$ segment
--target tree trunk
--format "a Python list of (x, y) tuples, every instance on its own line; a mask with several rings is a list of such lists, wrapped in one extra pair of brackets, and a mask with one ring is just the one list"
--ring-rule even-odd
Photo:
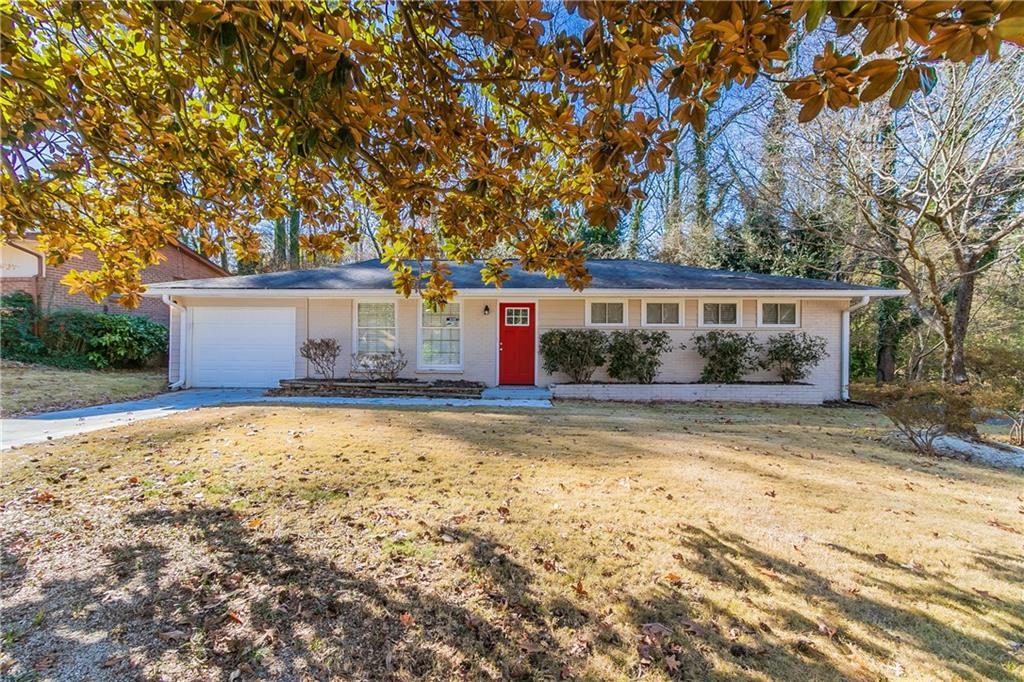
[(275, 220), (274, 231), (274, 259), (277, 267), (282, 267), (288, 260), (288, 241), (285, 222), (285, 218), (279, 218)]
[(958, 283), (956, 290), (952, 325), (951, 344), (947, 351), (944, 366), (944, 380), (948, 383), (959, 385), (968, 383), (965, 353), (965, 342), (975, 290), (976, 280), (976, 274), (972, 273), (963, 276)]
[(626, 257), (630, 259), (636, 259), (638, 255), (640, 234), (642, 221), (642, 208), (641, 204), (638, 200), (634, 206), (631, 217), (629, 234), (626, 251)]
[[(895, 377), (896, 357), (899, 345), (905, 332), (901, 318), (906, 306), (901, 298), (889, 298), (878, 302), (876, 309), (877, 330), (876, 335), (876, 386), (892, 382)], [(896, 164), (895, 127), (892, 120), (883, 127), (880, 136), (880, 145), (884, 160), (884, 167), (889, 176), (895, 172)], [(892, 259), (883, 257), (879, 264), (880, 273), (879, 286), (887, 288), (897, 288), (900, 284), (898, 266)], [(898, 250), (897, 235), (899, 228), (893, 211), (893, 217), (886, 221), (889, 229), (886, 239), (888, 251), (895, 254)], [(898, 192), (897, 185), (893, 184), (882, 191), (886, 204), (892, 206), (897, 198)]]
[(289, 223), (289, 249), (288, 262), (290, 269), (298, 269), (300, 262), (300, 248), (299, 235), (301, 220), (301, 212), (297, 209), (293, 209), (290, 216)]

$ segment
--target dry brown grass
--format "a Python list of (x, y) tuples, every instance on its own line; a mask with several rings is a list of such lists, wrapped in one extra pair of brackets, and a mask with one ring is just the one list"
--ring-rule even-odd
[(6, 453), (2, 481), (6, 663), (12, 675), (34, 670), (58, 680), (139, 674), (156, 679), (225, 679), (229, 676), (328, 679), (630, 679), (1023, 679), (1024, 667), (1014, 643), (1024, 639), (1024, 475), (950, 461), (927, 460), (883, 443), (884, 420), (864, 409), (562, 405), (547, 411), (441, 411), (260, 406), (205, 410)]
[(0, 367), (0, 412), (7, 417), (50, 410), (74, 408), (153, 395), (164, 390), (167, 384), (166, 372), (150, 370), (114, 370), (104, 371), (63, 369), (41, 365), (5, 362)]

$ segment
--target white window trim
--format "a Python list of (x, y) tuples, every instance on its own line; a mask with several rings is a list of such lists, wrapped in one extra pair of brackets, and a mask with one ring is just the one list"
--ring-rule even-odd
[(353, 356), (353, 370), (360, 371), (362, 367), (356, 364), (355, 357), (359, 356), (358, 343), (359, 336), (358, 315), (358, 306), (363, 303), (372, 304), (389, 304), (393, 307), (394, 313), (394, 352), (401, 350), (399, 334), (399, 329), (398, 306), (397, 301), (392, 299), (374, 298), (362, 298), (360, 299), (353, 299), (352, 304), (351, 320), (352, 330), (352, 349), (351, 354)]
[[(702, 328), (725, 328), (730, 329), (735, 328), (739, 328), (743, 326), (743, 312), (742, 299), (723, 298), (721, 299), (698, 299), (698, 326)], [(705, 323), (703, 307), (705, 303), (728, 304), (735, 304), (737, 312), (737, 319), (735, 324), (709, 323)]]
[[(615, 328), (628, 327), (629, 318), (628, 299), (622, 298), (587, 298), (585, 301), (585, 326), (590, 327)], [(621, 303), (623, 307), (623, 321), (620, 323), (596, 323), (591, 321), (591, 307), (593, 303)]]
[(450, 302), (459, 304), (459, 363), (455, 365), (434, 365), (426, 364), (423, 360), (423, 317), (425, 310), (425, 303), (418, 299), (417, 332), (417, 372), (445, 372), (460, 373), (464, 371), (464, 341), (465, 337), (464, 328), (465, 312), (466, 308), (464, 302), (457, 297)]
[[(680, 328), (685, 327), (685, 299), (641, 299), (641, 326), (655, 328)], [(676, 304), (678, 307), (679, 319), (679, 323), (649, 323), (647, 320), (647, 313), (646, 308), (649, 303), (664, 304)]]
[[(799, 328), (801, 324), (801, 307), (799, 299), (778, 299), (757, 299), (757, 326), (765, 328)], [(763, 303), (780, 304), (795, 304), (795, 324), (772, 324), (763, 322)]]

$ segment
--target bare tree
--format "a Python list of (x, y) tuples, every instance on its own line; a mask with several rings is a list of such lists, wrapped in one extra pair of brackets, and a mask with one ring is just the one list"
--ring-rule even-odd
[(855, 203), (861, 229), (842, 236), (847, 245), (893, 265), (898, 281), (910, 291), (910, 307), (942, 340), (944, 381), (960, 385), (968, 382), (964, 349), (978, 278), (1002, 259), (1014, 257), (1024, 244), (1024, 144), (1020, 132), (1024, 127), (1024, 52), (1016, 51), (997, 67), (984, 64), (944, 68), (941, 91), (928, 98), (918, 98), (899, 114), (891, 130), (866, 111), (820, 124), (809, 141), (812, 149), (825, 150), (824, 157), (841, 160), (841, 166), (808, 163), (806, 177)]

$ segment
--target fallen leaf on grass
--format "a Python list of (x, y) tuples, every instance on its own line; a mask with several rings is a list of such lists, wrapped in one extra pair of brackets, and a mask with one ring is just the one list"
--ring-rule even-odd
[(188, 638), (188, 633), (183, 630), (172, 630), (170, 631), (162, 632), (157, 634), (158, 638), (167, 641), (183, 640)]
[(577, 595), (584, 597), (589, 594), (583, 585), (581, 581), (578, 580), (576, 584), (575, 584), (573, 588)]
[(1003, 523), (998, 520), (993, 518), (988, 520), (988, 525), (995, 527), (1001, 530), (1015, 534), (1021, 534), (1019, 530), (1014, 527), (1007, 524)]
[(226, 614), (228, 618), (234, 621), (240, 625), (245, 625), (242, 619), (238, 613), (233, 611), (230, 611)]
[(257, 517), (252, 519), (248, 523), (248, 527), (254, 529), (259, 527), (263, 523), (262, 519)]
[(975, 592), (982, 596), (1001, 602), (1002, 600), (988, 592), (988, 591), (977, 588), (972, 588)]
[(402, 625), (406, 627), (411, 627), (415, 622), (414, 617), (410, 613), (406, 612), (400, 615), (399, 619)]
[(651, 623), (646, 623), (641, 626), (642, 633), (646, 636), (654, 640), (657, 640), (664, 636), (671, 634), (671, 630), (662, 624), (657, 622), (649, 622)]
[(838, 630), (823, 620), (817, 620), (817, 624), (819, 631), (829, 637), (830, 639), (835, 637), (838, 632)]
[(664, 576), (664, 580), (672, 585), (677, 585), (683, 582), (682, 578), (677, 574), (673, 573), (669, 573)]
[(685, 631), (705, 639), (709, 634), (707, 629), (699, 624), (691, 620), (684, 620), (680, 622)]
[(32, 496), (32, 501), (39, 503), (49, 503), (54, 501), (57, 499), (55, 495), (48, 491), (40, 491)]

